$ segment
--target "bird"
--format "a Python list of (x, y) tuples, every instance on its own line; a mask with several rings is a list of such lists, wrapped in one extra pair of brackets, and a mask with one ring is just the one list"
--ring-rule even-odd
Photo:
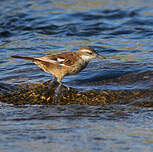
[[(10, 56), (13, 58), (17, 58), (22, 59), (29, 60), (33, 62), (46, 72), (51, 74), (52, 76), (52, 81), (50, 82), (54, 82), (57, 78), (57, 81), (59, 84), (57, 93), (62, 85), (62, 80), (65, 76), (72, 75), (76, 74), (83, 70), (88, 64), (91, 59), (98, 58), (105, 59), (105, 57), (98, 54), (92, 47), (85, 46), (83, 47), (82, 47), (75, 52), (68, 52), (56, 54), (50, 54), (38, 57), (17, 56)], [(69, 90), (69, 87), (68, 88)]]

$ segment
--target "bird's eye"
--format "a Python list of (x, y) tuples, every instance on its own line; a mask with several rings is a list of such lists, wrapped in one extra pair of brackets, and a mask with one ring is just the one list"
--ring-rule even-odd
[(92, 55), (92, 52), (88, 52), (88, 54)]

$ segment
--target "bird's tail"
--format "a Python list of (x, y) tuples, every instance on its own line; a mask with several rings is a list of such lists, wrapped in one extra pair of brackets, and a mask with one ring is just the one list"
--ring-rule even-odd
[(10, 56), (13, 58), (18, 58), (22, 59), (29, 60), (33, 62), (35, 61), (39, 61), (40, 60), (33, 57), (29, 57), (21, 56)]

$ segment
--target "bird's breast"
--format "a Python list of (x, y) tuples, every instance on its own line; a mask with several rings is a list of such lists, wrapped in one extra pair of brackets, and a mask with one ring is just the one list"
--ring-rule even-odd
[(80, 61), (77, 62), (68, 69), (68, 74), (67, 75), (77, 74), (77, 73), (81, 71), (87, 66), (88, 62)]

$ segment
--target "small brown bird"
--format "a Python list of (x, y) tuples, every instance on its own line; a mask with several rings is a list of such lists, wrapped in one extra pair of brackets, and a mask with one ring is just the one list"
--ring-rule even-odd
[(33, 62), (36, 64), (46, 72), (49, 73), (51, 73), (53, 77), (53, 81), (54, 81), (56, 77), (58, 82), (59, 82), (60, 86), (62, 85), (61, 81), (64, 77), (64, 76), (76, 74), (86, 67), (89, 61), (94, 58), (100, 58), (104, 59), (106, 58), (102, 56), (97, 53), (96, 52), (93, 48), (89, 47), (83, 47), (81, 48), (75, 52), (69, 52), (58, 54), (52, 54), (39, 57), (33, 57), (15, 56), (11, 56), (14, 58), (18, 58), (32, 61)]

